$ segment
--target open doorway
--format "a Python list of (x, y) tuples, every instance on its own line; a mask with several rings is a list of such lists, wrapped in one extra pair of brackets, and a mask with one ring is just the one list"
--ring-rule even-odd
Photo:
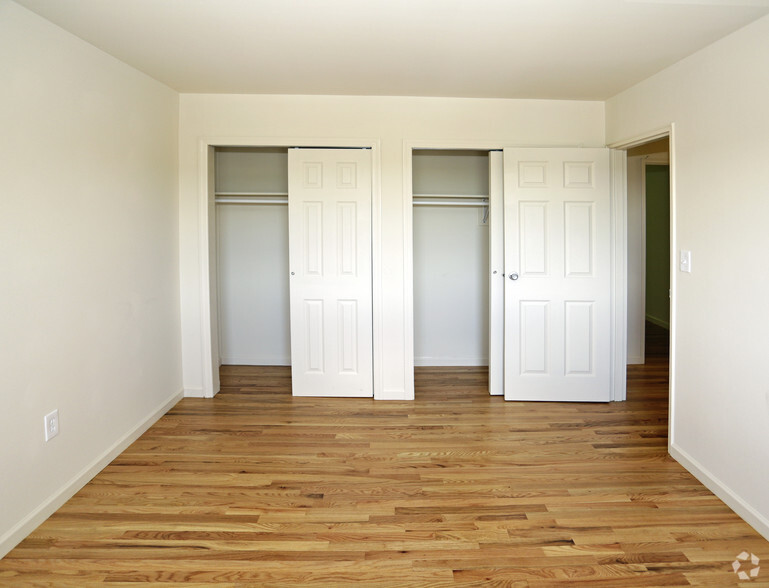
[(671, 203), (670, 145), (668, 136), (627, 149), (627, 198), (628, 288), (628, 365), (628, 400), (643, 389), (649, 391), (650, 382), (657, 382), (660, 394), (668, 397), (671, 301)]

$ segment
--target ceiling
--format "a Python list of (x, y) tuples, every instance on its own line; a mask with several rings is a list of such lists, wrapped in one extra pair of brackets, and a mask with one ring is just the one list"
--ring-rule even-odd
[(769, 0), (15, 0), (27, 8), (178, 91), (190, 93), (332, 94), (605, 100), (722, 37), (769, 13)]

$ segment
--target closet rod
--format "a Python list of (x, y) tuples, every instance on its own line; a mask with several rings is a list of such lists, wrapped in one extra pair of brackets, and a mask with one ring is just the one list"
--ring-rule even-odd
[(488, 194), (456, 194), (434, 193), (413, 193), (412, 196), (415, 199), (444, 199), (448, 200), (455, 199), (463, 200), (474, 199), (481, 199), (488, 200), (489, 196)]
[(287, 197), (289, 193), (285, 192), (258, 192), (220, 191), (216, 191), (215, 194), (216, 197)]
[(433, 199), (426, 200), (420, 199), (414, 199), (412, 202), (414, 206), (451, 206), (474, 207), (488, 207), (488, 201), (474, 201), (454, 199), (447, 199), (443, 200)]

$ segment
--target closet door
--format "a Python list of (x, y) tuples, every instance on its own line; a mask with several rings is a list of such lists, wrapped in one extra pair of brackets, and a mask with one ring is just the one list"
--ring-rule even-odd
[(361, 149), (291, 149), (289, 153), (289, 255), (292, 387), (295, 396), (322, 396), (373, 397), (372, 344), (371, 204), (371, 170), (370, 151)]
[(608, 149), (516, 149), (504, 149), (506, 302), (505, 329), (505, 400), (578, 401), (610, 401), (610, 193)]
[(504, 293), (505, 281), (504, 258), (504, 221), (503, 212), (504, 200), (503, 181), (504, 177), (503, 162), (503, 152), (493, 150), (489, 155), (489, 216), (488, 220), (489, 230), (489, 391), (491, 395), (504, 395)]

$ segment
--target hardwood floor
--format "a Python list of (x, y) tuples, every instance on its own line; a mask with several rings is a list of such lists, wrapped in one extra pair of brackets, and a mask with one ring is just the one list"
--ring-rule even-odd
[[(416, 402), (375, 402), (371, 400), (292, 398), (289, 368), (223, 367), (223, 390), (214, 400), (184, 399), (0, 563), (1, 586), (75, 586), (145, 582), (172, 584), (282, 586), (314, 585), (417, 586), (486, 585), (524, 587), (569, 586), (726, 586), (738, 584), (731, 562), (744, 550), (769, 562), (769, 544), (667, 455), (667, 356), (658, 346), (647, 351), (648, 365), (629, 368), (629, 399), (626, 403), (590, 404), (507, 403), (487, 395), (483, 368), (423, 368), (417, 372)], [(769, 586), (768, 569), (745, 586)]]

